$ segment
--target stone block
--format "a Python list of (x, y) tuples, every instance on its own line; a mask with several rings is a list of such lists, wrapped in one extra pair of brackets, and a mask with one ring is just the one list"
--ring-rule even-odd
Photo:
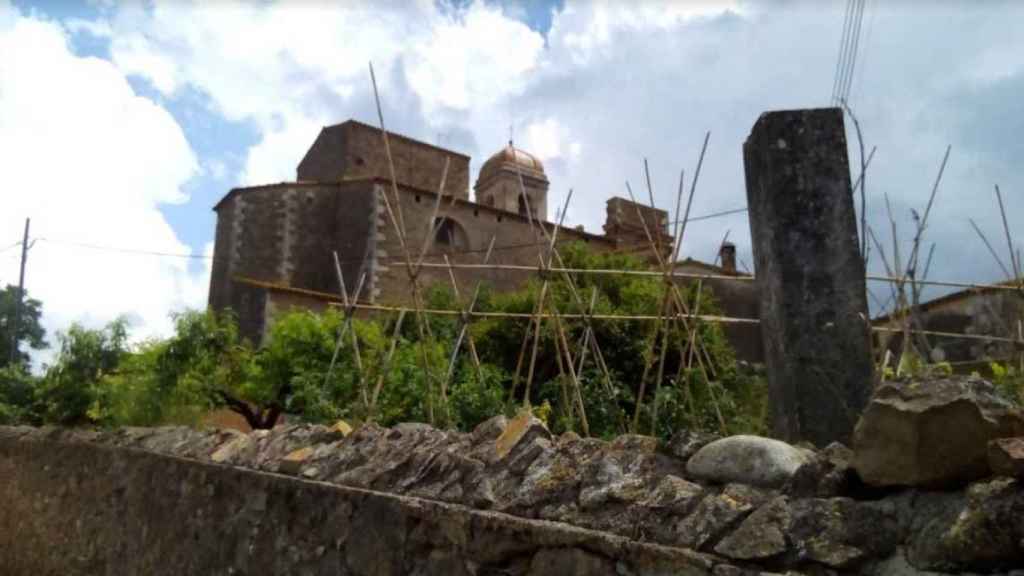
[(993, 473), (999, 475), (1024, 478), (1024, 437), (1016, 437), (1014, 438), (1002, 438), (990, 441), (988, 445), (988, 462)]
[(834, 441), (848, 442), (858, 417), (869, 398), (873, 380), (864, 265), (859, 251), (856, 217), (853, 203), (842, 110), (835, 108), (769, 112), (761, 115), (744, 145), (745, 172), (752, 243), (760, 301), (760, 320), (770, 391), (770, 405), (773, 435), (793, 443), (804, 439), (822, 447)]

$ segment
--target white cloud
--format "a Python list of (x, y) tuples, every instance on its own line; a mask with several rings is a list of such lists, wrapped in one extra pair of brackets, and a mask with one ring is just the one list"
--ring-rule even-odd
[(526, 128), (521, 147), (535, 155), (543, 161), (548, 161), (558, 159), (576, 159), (581, 155), (582, 145), (578, 142), (572, 140), (566, 128), (553, 117), (549, 117), (541, 121), (532, 123)]
[[(122, 72), (142, 77), (171, 98), (187, 84), (208, 95), (215, 111), (230, 120), (252, 120), (261, 132), (261, 140), (250, 152), (242, 182), (278, 181), (293, 178), (295, 166), (321, 126), (340, 121), (339, 110), (358, 108), (364, 121), (374, 120), (367, 63), (373, 61), (392, 129), (407, 131), (413, 126), (423, 130), (422, 138), (431, 140), (490, 104), (501, 108), (506, 97), (524, 90), (543, 50), (544, 38), (520, 22), (506, 17), (499, 9), (477, 1), (463, 10), (448, 10), (428, 0), (411, 3), (346, 3), (335, 5), (303, 3), (246, 4), (230, 2), (206, 3), (172, 2), (148, 8), (132, 5), (117, 7), (105, 20), (89, 25), (90, 32), (110, 38), (112, 59)], [(409, 85), (418, 87), (411, 99), (407, 98)]]
[[(776, 3), (744, 4), (741, 11), (637, 28), (644, 19), (611, 18), (606, 7), (575, 3), (555, 17), (547, 55), (551, 70), (526, 93), (525, 109), (540, 109), (566, 127), (586, 148), (580, 163), (549, 171), (554, 186), (573, 185), (579, 197), (622, 194), (622, 180), (629, 178), (636, 190), (643, 182), (640, 157), (650, 158), (658, 204), (672, 208), (680, 167), (692, 175), (704, 130), (713, 132), (694, 207), (697, 215), (746, 205), (741, 145), (762, 110), (827, 106), (843, 17), (841, 4)], [(866, 31), (853, 103), (864, 128), (868, 147), (879, 146), (869, 177), (869, 220), (878, 228), (887, 222), (882, 194), (893, 196), (905, 241), (913, 231), (908, 208), (922, 210), (947, 142), (955, 147), (934, 212), (928, 238), (938, 241), (933, 278), (991, 280), (1000, 277), (991, 258), (973, 256), (981, 246), (965, 220), (972, 215), (996, 234), (1000, 229), (990, 184), (996, 179), (1015, 190), (1024, 190), (1024, 178), (995, 152), (971, 142), (968, 133), (996, 148), (1023, 151), (1010, 134), (1024, 126), (1011, 86), (1024, 86), (1024, 40), (1011, 24), (1024, 16), (1020, 5), (1000, 3), (973, 10), (957, 4), (868, 3), (875, 12), (871, 31)], [(750, 263), (749, 228), (744, 214), (693, 224), (683, 245), (683, 254), (711, 260), (726, 229)], [(580, 202), (571, 215), (595, 226), (602, 218), (600, 202)], [(576, 37), (589, 39), (586, 58), (577, 58), (582, 48), (565, 42)], [(985, 95), (1004, 85), (1002, 98)], [(856, 148), (851, 139), (851, 163), (857, 163)]]
[[(20, 15), (13, 8), (0, 6), (0, 158), (4, 158), (4, 209), (0, 214), (4, 243), (20, 234), (25, 216), (32, 217), (31, 236), (38, 239), (29, 255), (26, 284), (30, 295), (44, 302), (44, 325), (51, 335), (76, 320), (94, 327), (123, 314), (137, 320), (136, 337), (169, 332), (168, 312), (175, 308), (204, 305), (207, 275), (189, 273), (186, 260), (89, 249), (71, 243), (177, 253), (188, 252), (157, 208), (159, 204), (186, 202), (181, 186), (199, 170), (197, 161), (179, 126), (164, 108), (134, 94), (123, 74), (108, 61), (74, 56), (62, 28), (56, 23)], [(17, 282), (17, 259), (0, 259), (0, 282)]]
[[(698, 215), (745, 205), (741, 146), (758, 114), (766, 110), (828, 105), (843, 19), (843, 3), (803, 2), (568, 2), (554, 17), (546, 39), (525, 27), (513, 14), (478, 1), (460, 9), (423, 0), (415, 3), (327, 4), (273, 2), (254, 4), (171, 2), (150, 8), (117, 4), (94, 29), (110, 35), (113, 60), (122, 72), (141, 75), (172, 98), (184, 85), (208, 95), (212, 109), (228, 119), (254, 121), (262, 139), (249, 150), (243, 181), (253, 183), (294, 178), (294, 167), (321, 126), (351, 117), (376, 120), (365, 62), (374, 60), (390, 128), (430, 142), (443, 135), (446, 145), (474, 155), (474, 167), (506, 142), (510, 124), (534, 152), (547, 159), (554, 206), (570, 187), (578, 191), (569, 218), (598, 230), (607, 197), (623, 194), (623, 180), (642, 185), (641, 158), (649, 158), (657, 203), (672, 208), (680, 167), (692, 174), (705, 129), (713, 133), (693, 212)], [(870, 145), (879, 147), (868, 181), (870, 221), (886, 223), (882, 193), (889, 193), (909, 237), (909, 207), (923, 207), (945, 144), (954, 143), (952, 159), (934, 212), (932, 233), (940, 245), (933, 276), (986, 281), (996, 276), (994, 263), (971, 256), (978, 248), (965, 219), (969, 214), (999, 230), (990, 181), (998, 179), (1006, 191), (1024, 190), (1024, 178), (1016, 168), (1024, 122), (1018, 94), (1024, 86), (1024, 38), (1014, 24), (1024, 19), (1024, 6), (1010, 2), (967, 3), (869, 2), (852, 100)], [(741, 259), (750, 262), (749, 231), (744, 214), (691, 225), (682, 253), (711, 260), (726, 229), (739, 246)], [(1008, 198), (1011, 213), (1024, 209), (1016, 197)]]

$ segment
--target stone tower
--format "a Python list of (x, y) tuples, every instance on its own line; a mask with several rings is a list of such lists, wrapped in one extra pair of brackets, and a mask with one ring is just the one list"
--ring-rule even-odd
[(543, 221), (547, 221), (547, 194), (549, 183), (540, 160), (525, 151), (515, 148), (510, 141), (507, 146), (489, 158), (482, 166), (474, 189), (477, 203), (520, 214), (525, 216), (527, 212), (527, 203), (523, 201), (520, 191), (520, 176), (527, 195), (532, 217)]

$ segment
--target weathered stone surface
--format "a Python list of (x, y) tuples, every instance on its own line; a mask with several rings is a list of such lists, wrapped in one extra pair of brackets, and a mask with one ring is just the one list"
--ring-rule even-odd
[(783, 488), (784, 493), (797, 497), (829, 497), (846, 495), (854, 481), (854, 474), (851, 463), (854, 454), (850, 449), (839, 443), (833, 443), (809, 457), (809, 461), (799, 467)]
[(786, 533), (790, 522), (788, 500), (784, 497), (778, 497), (763, 506), (747, 517), (737, 529), (726, 537), (714, 548), (715, 552), (736, 560), (764, 560), (783, 554), (787, 549)]
[(912, 486), (935, 487), (951, 486), (988, 476), (989, 467), (986, 449), (989, 441), (996, 438), (1024, 434), (1024, 417), (1007, 402), (997, 395), (993, 386), (982, 379), (970, 377), (950, 377), (926, 381), (901, 383), (888, 381), (878, 389), (857, 425), (853, 445), (854, 454), (853, 465), (864, 482), (876, 486)]
[(503, 415), (499, 414), (477, 425), (472, 434), (475, 443), (497, 440), (506, 429), (508, 425), (508, 419)]
[(993, 480), (971, 484), (965, 497), (945, 498), (942, 506), (936, 507), (928, 513), (922, 527), (912, 535), (907, 557), (914, 566), (921, 569), (954, 572), (966, 570), (991, 571), (1024, 567), (1024, 487), (1018, 479), (998, 478)]
[(1003, 438), (990, 441), (988, 446), (987, 455), (989, 465), (993, 474), (1020, 478), (1024, 478), (1024, 437), (1017, 437), (1013, 438)]
[(352, 426), (344, 420), (339, 420), (330, 428), (339, 434), (343, 437), (349, 436), (353, 430)]
[(851, 189), (843, 113), (840, 108), (767, 112), (759, 117), (744, 145), (745, 171), (751, 233), (760, 302), (760, 323), (768, 374), (772, 435), (793, 442), (805, 439), (820, 447), (835, 441), (847, 442), (872, 389), (873, 373), (863, 261), (859, 252), (857, 224)]
[(887, 559), (875, 566), (872, 572), (873, 576), (943, 576), (942, 573), (929, 571), (919, 570), (909, 563), (903, 550), (899, 550)]
[(692, 549), (699, 550), (716, 541), (724, 535), (748, 514), (767, 500), (770, 496), (762, 490), (739, 484), (730, 484), (719, 494), (711, 494), (704, 497), (693, 512), (677, 523), (675, 530), (678, 544)]
[(509, 422), (495, 442), (495, 451), (498, 458), (504, 458), (519, 444), (526, 444), (539, 437), (550, 441), (552, 437), (546, 426), (529, 412), (524, 410)]
[(279, 467), (279, 472), (287, 474), (297, 474), (305, 463), (312, 457), (314, 450), (312, 447), (304, 447), (295, 450), (286, 455), (281, 461)]
[[(714, 562), (705, 555), (632, 541), (613, 535), (424, 500), (307, 481), (95, 443), (105, 434), (55, 432), (52, 437), (0, 436), (0, 565), (4, 576), (124, 574), (170, 575), (187, 574), (351, 574), (356, 575), (463, 574), (617, 574), (660, 574), (709, 575)], [(209, 439), (209, 432), (195, 437)]]
[(719, 483), (736, 482), (771, 488), (781, 487), (800, 467), (809, 461), (807, 453), (784, 442), (756, 436), (738, 435), (717, 440), (701, 448), (688, 462), (687, 471), (692, 477)]
[(793, 545), (796, 562), (808, 560), (838, 569), (859, 565), (874, 557), (887, 557), (903, 538), (895, 507), (888, 503), (857, 502), (849, 498), (830, 498), (826, 499), (799, 499), (790, 501), (790, 522), (786, 532)]
[(699, 431), (687, 430), (679, 430), (672, 436), (667, 445), (667, 449), (669, 453), (685, 461), (690, 459), (696, 452), (706, 445), (720, 438), (718, 435)]
[(211, 454), (210, 458), (213, 462), (222, 463), (228, 463), (238, 458), (240, 453), (248, 447), (252, 445), (252, 441), (249, 436), (239, 432), (236, 438), (230, 440), (219, 447)]
[(536, 553), (531, 562), (529, 576), (614, 576), (616, 572), (614, 565), (610, 560), (576, 548), (566, 549), (544, 549)]
[[(299, 476), (274, 481), (312, 487), (298, 478), (320, 479), (318, 491), (338, 482), (369, 491), (337, 487), (351, 497), (332, 505), (319, 494), (312, 509), (282, 488), (254, 493), (243, 511), (222, 491), (239, 489), (215, 483), (224, 467), (172, 459), (176, 466), (199, 466), (198, 484), (180, 484), (172, 473), (157, 473), (152, 495), (166, 489), (174, 507), (194, 505), (206, 497), (213, 507), (194, 510), (203, 521), (221, 512), (284, 522), (289, 534), (302, 540), (276, 549), (285, 559), (275, 564), (239, 553), (235, 572), (252, 573), (256, 566), (288, 566), (289, 570), (263, 569), (272, 573), (305, 573), (307, 566), (332, 566), (328, 573), (438, 574), (526, 574), (550, 565), (570, 574), (569, 562), (622, 575), (686, 574), (759, 575), (797, 570), (804, 574), (873, 573), (902, 570), (952, 572), (1009, 570), (1024, 553), (1024, 494), (1018, 480), (1003, 478), (974, 484), (965, 492), (851, 490), (850, 495), (877, 498), (864, 502), (847, 497), (809, 497), (795, 488), (803, 473), (809, 474), (807, 495), (813, 495), (850, 454), (838, 443), (813, 454), (809, 461), (825, 467), (811, 475), (804, 464), (780, 492), (741, 484), (704, 484), (686, 471), (686, 463), (658, 449), (648, 437), (627, 436), (611, 442), (564, 435), (556, 440), (542, 433), (516, 443), (503, 459), (496, 458), (495, 442), (504, 428), (496, 421), (471, 433), (444, 431), (420, 424), (402, 424), (390, 429), (365, 424), (343, 438), (329, 428), (303, 425), (249, 433), (173, 428), (96, 431), (49, 428), (0, 431), (0, 511), (6, 509), (9, 450), (32, 445), (32, 466), (42, 466), (28, 487), (40, 490), (28, 518), (54, 517), (58, 510), (38, 516), (48, 506), (85, 505), (75, 496), (105, 489), (95, 504), (124, 511), (117, 492), (96, 483), (85, 489), (81, 475), (109, 469), (116, 482), (149, 482), (124, 467), (148, 454), (120, 448), (157, 449), (168, 455)], [(342, 523), (330, 543), (295, 532), (295, 524), (328, 529), (326, 522)], [(94, 463), (74, 473), (78, 449), (110, 454), (111, 464)], [(244, 548), (262, 538), (289, 539), (260, 525), (239, 527), (259, 533), (236, 547)], [(0, 565), (4, 565), (4, 533), (14, 522), (0, 515)], [(401, 505), (368, 501), (391, 492)], [(385, 562), (374, 562), (387, 549), (401, 549)], [(633, 549), (641, 542), (657, 542), (668, 547)], [(86, 524), (80, 537), (87, 540), (97, 525)], [(161, 527), (172, 516), (160, 511)], [(371, 527), (355, 535), (355, 527)]]
[(701, 486), (673, 475), (666, 475), (642, 502), (645, 507), (652, 509), (663, 509), (678, 514), (684, 514), (690, 511), (696, 504), (704, 493), (705, 489)]

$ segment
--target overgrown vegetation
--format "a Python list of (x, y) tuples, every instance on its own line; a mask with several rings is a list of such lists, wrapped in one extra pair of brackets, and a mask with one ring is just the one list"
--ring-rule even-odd
[[(176, 315), (173, 336), (129, 346), (125, 322), (117, 321), (98, 331), (75, 326), (60, 336), (61, 347), (54, 363), (38, 378), (29, 375), (21, 364), (0, 371), (0, 422), (112, 425), (154, 425), (164, 423), (197, 423), (213, 409), (224, 408), (238, 412), (255, 428), (273, 427), (281, 415), (313, 422), (374, 420), (384, 425), (407, 421), (433, 421), (438, 425), (467, 430), (495, 414), (515, 412), (521, 404), (530, 404), (558, 432), (581, 429), (581, 416), (573, 401), (574, 388), (556, 348), (559, 322), (576, 363), (586, 325), (578, 318), (544, 319), (528, 400), (525, 396), (529, 362), (520, 360), (524, 331), (534, 329), (532, 318), (488, 318), (475, 320), (469, 331), (481, 362), (479, 371), (467, 351), (468, 337), (448, 378), (448, 364), (461, 327), (459, 316), (430, 316), (430, 336), (421, 341), (414, 313), (409, 313), (396, 333), (396, 317), (378, 316), (371, 320), (349, 320), (358, 340), (363, 371), (358, 370), (350, 338), (346, 338), (331, 369), (336, 340), (346, 323), (342, 311), (286, 313), (275, 319), (265, 344), (260, 349), (241, 339), (232, 315), (193, 311)], [(607, 379), (590, 354), (578, 380), (591, 435), (609, 437), (628, 430), (636, 414), (640, 432), (666, 437), (679, 428), (764, 433), (766, 392), (763, 380), (740, 368), (720, 327), (706, 322), (694, 326), (702, 346), (690, 349), (691, 335), (674, 323), (667, 336), (655, 333), (653, 321), (594, 320), (593, 326), (608, 373)], [(641, 276), (581, 274), (572, 278), (583, 301), (595, 296), (595, 315), (659, 315), (667, 286), (659, 279)], [(543, 289), (541, 279), (516, 292), (499, 294), (483, 288), (476, 310), (531, 314)], [(562, 252), (566, 267), (640, 269), (644, 264), (628, 255), (592, 255), (581, 245), (573, 245)], [(546, 310), (569, 316), (585, 313), (563, 276), (548, 278)], [(464, 306), (446, 286), (436, 285), (428, 289), (428, 307), (457, 310)], [(717, 313), (711, 294), (692, 285), (680, 290), (692, 308), (699, 298), (701, 313)], [(637, 396), (642, 374), (648, 374), (645, 400), (637, 415)], [(656, 429), (651, 430), (651, 411), (656, 397), (658, 411)], [(663, 369), (657, 371), (663, 342), (667, 345)]]

